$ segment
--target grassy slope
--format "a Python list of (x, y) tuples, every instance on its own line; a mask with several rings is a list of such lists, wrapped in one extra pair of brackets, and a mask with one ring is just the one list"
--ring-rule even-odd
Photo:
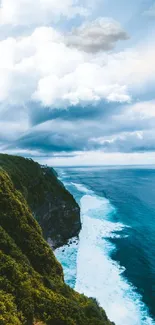
[(42, 236), (42, 232), (40, 227), (34, 218), (24, 197), (20, 192), (16, 190), (8, 174), (2, 169), (0, 169), (0, 325), (28, 325), (37, 324), (37, 322), (44, 322), (38, 324), (65, 325), (110, 325), (104, 311), (99, 307), (95, 301), (77, 293), (64, 283), (62, 268), (54, 256), (52, 251)]

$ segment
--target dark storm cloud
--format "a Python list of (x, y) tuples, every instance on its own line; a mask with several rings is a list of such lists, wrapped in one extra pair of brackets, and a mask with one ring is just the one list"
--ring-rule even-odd
[(155, 134), (154, 132), (155, 118), (154, 110), (155, 106), (155, 102), (151, 101), (129, 105), (116, 105), (103, 102), (97, 106), (79, 107), (70, 107), (66, 110), (59, 109), (53, 110), (32, 104), (27, 107), (15, 108), (16, 107), (0, 109), (0, 141), (8, 151), (15, 147), (17, 152), (24, 149), (25, 154), (31, 155), (34, 151), (40, 155), (63, 154), (68, 154), (72, 155), (76, 151), (80, 151), (99, 150), (107, 152), (121, 152), (150, 151), (154, 150), (154, 142)]
[[(38, 116), (32, 113), (31, 118), (31, 125), (28, 131), (24, 132), (12, 143), (8, 146), (9, 150), (13, 146), (22, 150), (37, 151), (41, 154), (62, 153), (66, 153), (71, 154), (76, 151), (102, 150), (106, 152), (125, 152), (146, 151), (153, 151), (155, 146), (154, 144), (155, 132), (154, 133), (155, 117), (153, 112), (154, 102), (140, 103), (133, 105), (129, 105), (125, 107), (119, 106), (116, 108), (105, 106), (105, 110), (100, 107), (100, 113), (98, 112), (98, 108), (96, 108), (97, 112), (95, 116), (95, 108), (90, 108), (89, 106), (87, 113), (85, 107), (84, 112), (78, 106), (75, 111), (71, 110), (65, 111), (57, 110), (57, 112), (49, 111), (45, 117), (39, 109), (38, 111)], [(80, 111), (78, 119), (76, 118), (76, 114)], [(61, 118), (57, 118), (55, 117), (61, 114)], [(94, 117), (91, 116), (93, 111)], [(37, 124), (37, 122), (42, 121), (41, 123)], [(54, 119), (47, 120), (52, 117)]]
[(26, 148), (34, 150), (42, 150), (46, 152), (59, 152), (64, 151), (69, 152), (88, 149), (90, 147), (89, 143), (89, 139), (92, 133), (92, 126), (96, 134), (100, 134), (98, 125), (91, 122), (79, 121), (80, 122), (74, 121), (69, 121), (56, 119), (54, 120), (45, 122), (33, 128), (27, 133), (19, 139), (16, 144), (18, 146), (21, 148)]
[(66, 109), (59, 108), (59, 109), (44, 108), (44, 107), (34, 103), (29, 105), (28, 112), (29, 118), (31, 122), (32, 125), (37, 125), (41, 123), (55, 119), (59, 119), (60, 118), (64, 120), (71, 121), (77, 121), (79, 124), (81, 120), (84, 121), (98, 120), (107, 118), (113, 114), (117, 115), (118, 113), (119, 115), (123, 108), (123, 104), (109, 103), (102, 101), (100, 104), (96, 105), (90, 105), (85, 107), (78, 105), (80, 106), (73, 106), (75, 107), (70, 106)]

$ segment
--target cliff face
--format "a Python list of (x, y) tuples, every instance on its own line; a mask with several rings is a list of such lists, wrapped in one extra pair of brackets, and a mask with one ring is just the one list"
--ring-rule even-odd
[[(0, 169), (0, 325), (34, 325), (38, 324), (47, 325), (108, 325), (112, 324), (107, 318), (103, 309), (99, 307), (94, 299), (89, 299), (83, 295), (78, 294), (64, 283), (62, 267), (56, 259), (51, 249), (43, 238), (41, 228), (33, 216), (25, 198), (27, 188), (24, 183), (19, 184), (19, 187), (25, 187), (24, 195), (16, 189), (9, 175), (2, 169)], [(36, 191), (32, 193), (36, 195), (36, 202), (34, 199), (34, 207), (38, 205), (38, 200), (41, 196)], [(31, 207), (33, 202), (31, 197)]]
[(0, 165), (10, 176), (14, 184), (15, 188), (21, 192), (25, 198), (35, 217), (41, 226), (45, 240), (49, 239), (54, 248), (60, 246), (66, 243), (68, 239), (79, 234), (81, 228), (80, 215), (80, 209), (73, 197), (65, 188), (62, 183), (58, 179), (56, 173), (52, 168), (41, 166), (37, 163), (29, 159), (25, 159), (21, 157), (0, 154)]

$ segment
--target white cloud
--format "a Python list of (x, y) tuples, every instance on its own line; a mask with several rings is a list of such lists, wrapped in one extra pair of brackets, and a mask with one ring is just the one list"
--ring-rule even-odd
[(78, 1), (74, 0), (32, 0), (2, 0), (0, 10), (0, 24), (5, 25), (5, 24), (18, 25), (26, 25), (27, 27), (31, 25), (48, 24), (58, 20), (64, 17), (68, 17), (68, 18), (72, 17), (76, 15), (80, 15), (84, 16), (88, 14), (87, 9), (80, 5)]
[(155, 135), (155, 101), (149, 101), (147, 102), (140, 102), (133, 105), (129, 105), (125, 107), (121, 114), (113, 115), (111, 119), (111, 124), (114, 123), (114, 128), (111, 130), (109, 125), (110, 133), (106, 136), (104, 131), (103, 136), (94, 137), (89, 139), (89, 142), (100, 146), (107, 152), (121, 152), (146, 151), (155, 151), (155, 141), (154, 143)]
[(131, 152), (138, 151), (136, 152), (145, 151), (155, 151), (155, 145), (154, 141), (155, 135), (155, 131), (151, 129), (152, 130), (139, 131), (127, 132), (123, 132), (119, 134), (108, 136), (110, 137), (105, 137), (95, 138), (91, 139), (92, 143), (95, 143), (100, 145), (105, 152)]
[(87, 22), (83, 24), (79, 27), (78, 28), (74, 28), (71, 33), (68, 34), (67, 41), (68, 46), (72, 46), (84, 51), (94, 53), (92, 52), (104, 51), (108, 51), (114, 48), (116, 42), (120, 40), (126, 40), (129, 38), (127, 34), (121, 27), (119, 23), (111, 19), (107, 18), (99, 18), (94, 21), (90, 22)]
[(138, 102), (134, 104), (125, 106), (120, 114), (112, 116), (112, 120), (115, 128), (114, 132), (121, 130), (121, 129), (126, 130), (130, 132), (133, 130), (138, 132), (148, 130), (152, 130), (154, 129), (155, 121), (155, 100), (151, 100), (153, 101)]
[(134, 104), (127, 107), (126, 107), (125, 111), (125, 115), (127, 120), (132, 119), (132, 120), (135, 119), (139, 118), (139, 121), (145, 119), (145, 123), (147, 119), (151, 120), (149, 119), (155, 118), (155, 100), (151, 100), (151, 101), (138, 102)]
[(20, 105), (33, 100), (40, 101), (42, 105), (54, 107), (66, 107), (69, 105), (96, 103), (101, 99), (111, 102), (129, 102), (131, 99), (131, 93), (155, 80), (155, 67), (154, 63), (155, 51), (155, 46), (133, 49), (124, 51), (120, 53), (98, 53), (94, 54), (86, 53), (75, 48), (68, 47), (65, 43), (65, 37), (50, 27), (41, 27), (36, 29), (31, 35), (20, 38), (9, 38), (0, 42), (0, 84), (1, 88), (0, 95), (0, 102), (4, 102), (10, 104)]

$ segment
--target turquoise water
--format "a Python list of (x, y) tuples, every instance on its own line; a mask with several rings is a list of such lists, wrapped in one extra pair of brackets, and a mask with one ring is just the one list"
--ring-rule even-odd
[(96, 297), (99, 302), (105, 309), (110, 319), (115, 321), (116, 325), (150, 325), (155, 324), (155, 169), (151, 168), (94, 167), (88, 168), (58, 168), (57, 170), (61, 179), (69, 190), (74, 196), (80, 205), (81, 209), (82, 230), (81, 231), (79, 241), (75, 239), (66, 246), (57, 250), (56, 255), (63, 265), (64, 269), (66, 282), (80, 292), (90, 296)]

